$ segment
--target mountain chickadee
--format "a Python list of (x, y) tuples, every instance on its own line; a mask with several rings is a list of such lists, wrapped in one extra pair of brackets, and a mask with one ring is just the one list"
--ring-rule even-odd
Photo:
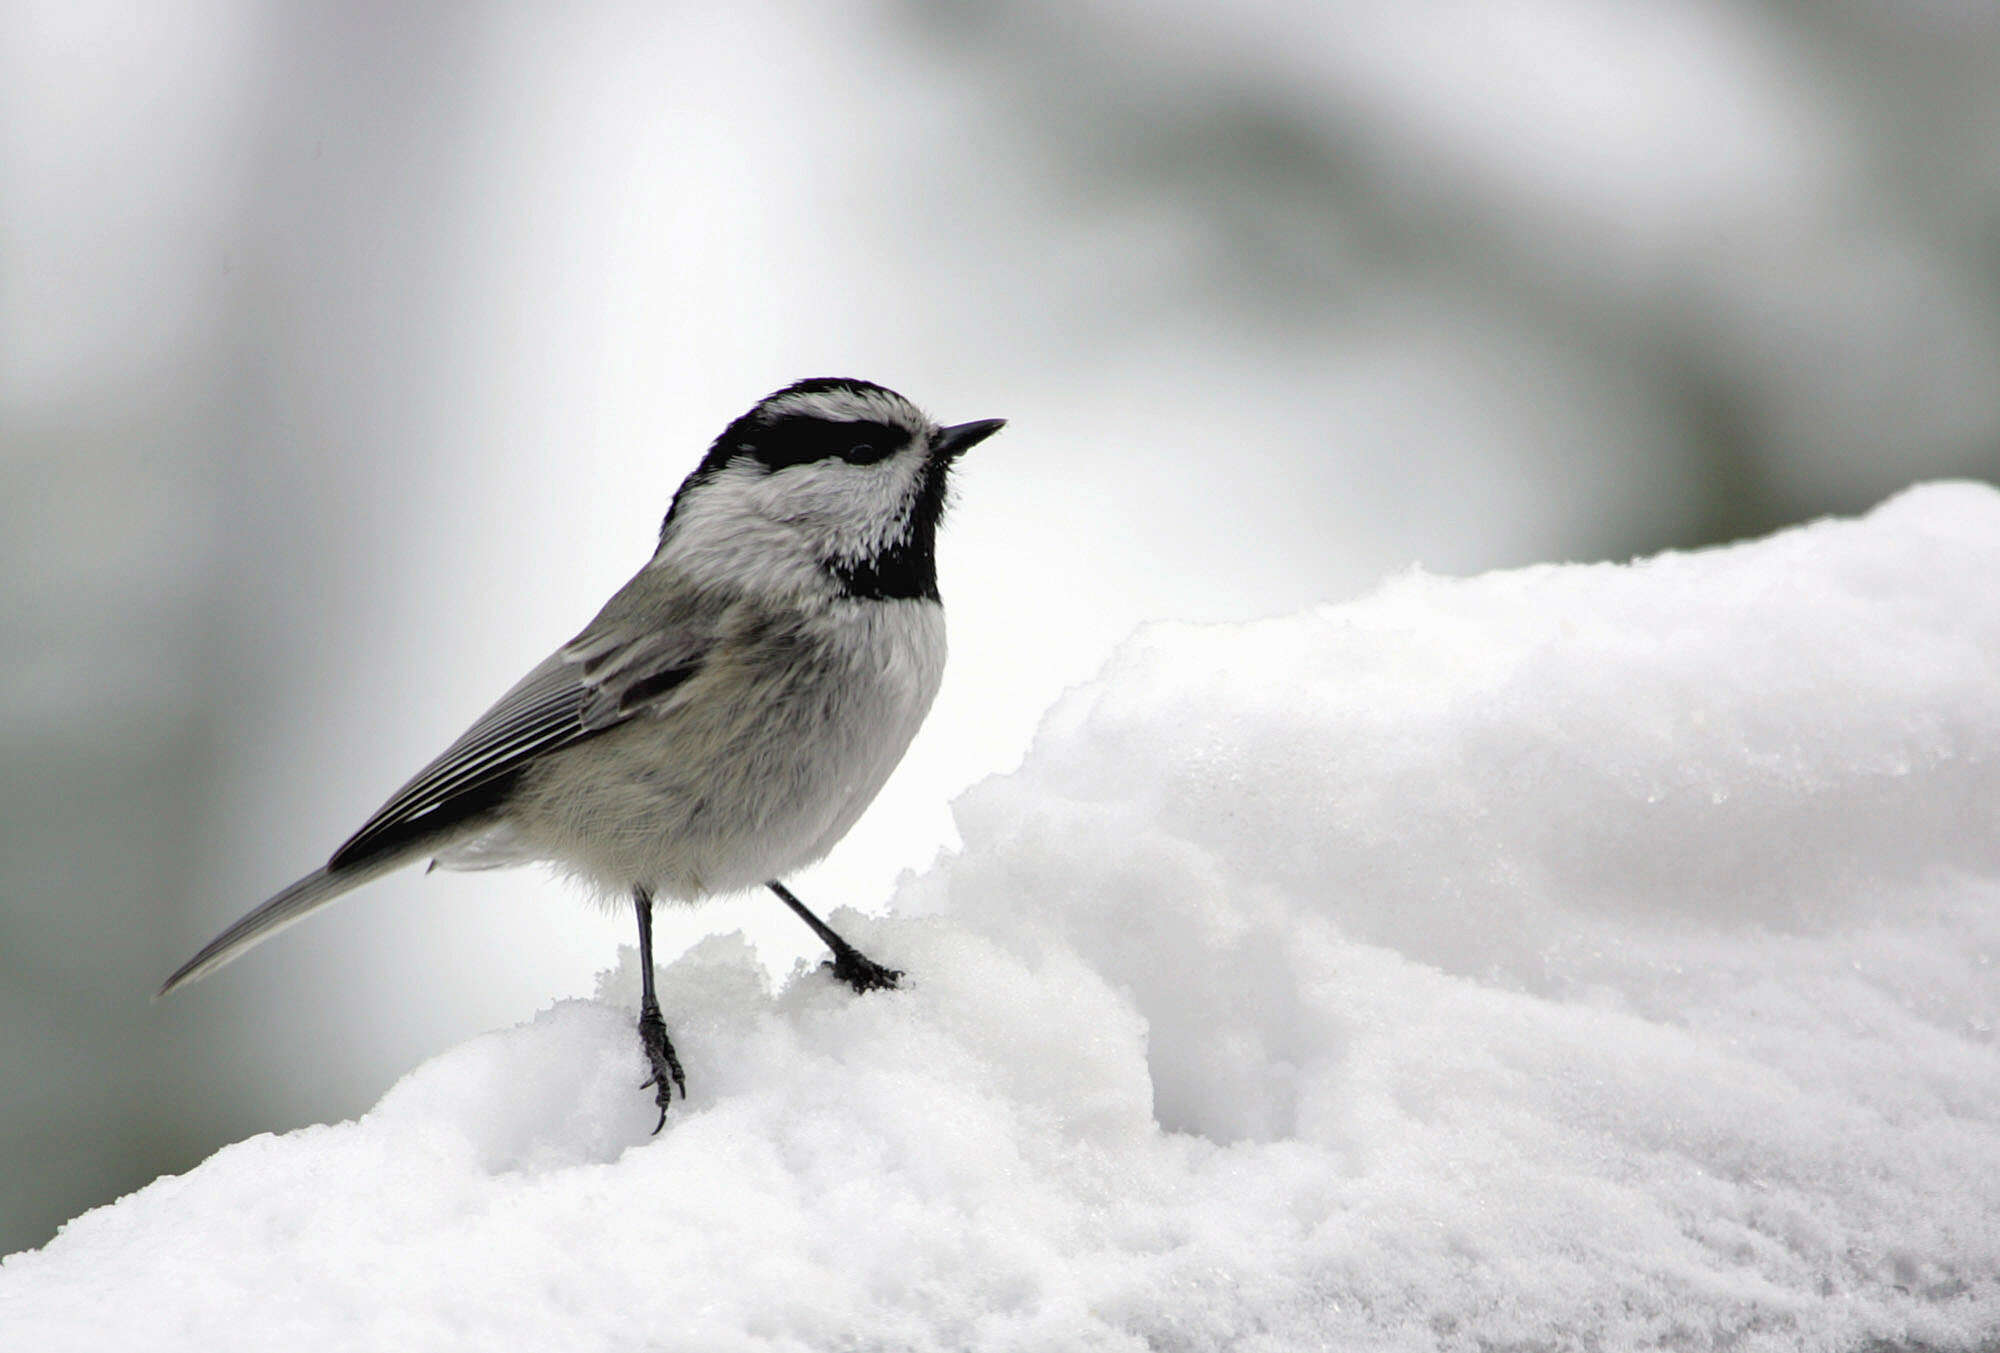
[(351, 889), (426, 855), (445, 868), (483, 869), (544, 860), (636, 905), (643, 990), (639, 1029), (663, 1126), (674, 1089), (686, 1086), (655, 997), (650, 939), (654, 899), (686, 901), (766, 885), (832, 949), (834, 974), (859, 992), (894, 986), (901, 974), (869, 960), (805, 907), (779, 880), (825, 856), (870, 803), (904, 753), (938, 691), (947, 647), (933, 549), (954, 458), (1004, 426), (997, 418), (940, 428), (901, 395), (863, 380), (803, 380), (769, 396), (728, 426), (674, 495), (652, 558), (572, 641), (539, 665), (367, 821), (323, 866), (239, 919), (166, 980), (161, 995), (203, 976)]

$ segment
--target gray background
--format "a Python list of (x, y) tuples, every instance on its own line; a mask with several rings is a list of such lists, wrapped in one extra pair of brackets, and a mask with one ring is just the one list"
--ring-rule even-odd
[[(944, 418), (1014, 420), (967, 464), (942, 552), (954, 661), (933, 719), (873, 814), (799, 890), (822, 907), (882, 905), (896, 876), (951, 843), (948, 795), (1017, 758), (1044, 706), (1143, 618), (1241, 619), (1343, 598), (1412, 563), (1445, 573), (1694, 546), (1872, 502), (1919, 478), (2000, 473), (2000, 23), (1991, 6), (1910, 0), (1528, 0), (1522, 3), (802, 4), (169, 3), (0, 0), (0, 1160), (0, 1252), (43, 1242), (62, 1219), (247, 1134), (357, 1113), (426, 1054), (589, 987), (629, 927), (543, 875), (399, 877), (373, 887), (183, 996), (150, 1005), (156, 983), (215, 929), (315, 862), (644, 559), (669, 493), (722, 424), (765, 391), (806, 374), (856, 374), (898, 386)], [(810, 946), (767, 899), (739, 899), (667, 923), (667, 954), (709, 929), (746, 929), (782, 973)]]

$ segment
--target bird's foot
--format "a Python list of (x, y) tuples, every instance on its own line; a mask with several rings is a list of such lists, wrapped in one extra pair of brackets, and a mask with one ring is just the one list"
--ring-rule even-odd
[(659, 1110), (659, 1119), (652, 1133), (656, 1134), (663, 1128), (676, 1088), (684, 1102), (686, 1095), (684, 1075), (657, 1005), (648, 1004), (642, 1007), (638, 1023), (640, 1039), (651, 1070), (651, 1075), (639, 1088), (655, 1087), (655, 1102)]
[(834, 959), (821, 965), (858, 994), (876, 990), (897, 988), (903, 972), (876, 963), (852, 947), (836, 950)]

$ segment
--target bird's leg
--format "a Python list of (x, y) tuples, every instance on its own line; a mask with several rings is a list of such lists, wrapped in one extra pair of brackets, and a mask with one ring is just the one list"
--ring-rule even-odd
[(650, 1065), (651, 1076), (640, 1088), (656, 1087), (656, 1102), (661, 1115), (653, 1133), (662, 1129), (676, 1087), (686, 1099), (684, 1074), (668, 1035), (655, 993), (652, 951), (652, 898), (644, 888), (634, 891), (639, 933), (639, 957), (642, 979), (642, 1001), (638, 1024), (640, 1039)]
[(834, 954), (832, 965), (834, 975), (858, 993), (879, 989), (895, 989), (903, 973), (874, 962), (850, 944), (811, 911), (780, 882), (771, 881), (766, 886), (818, 935)]

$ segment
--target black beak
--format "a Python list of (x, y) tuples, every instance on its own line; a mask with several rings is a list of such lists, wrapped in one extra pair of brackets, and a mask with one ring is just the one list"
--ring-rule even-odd
[(933, 438), (932, 454), (944, 457), (956, 457), (1006, 426), (1004, 419), (987, 419), (941, 428)]

